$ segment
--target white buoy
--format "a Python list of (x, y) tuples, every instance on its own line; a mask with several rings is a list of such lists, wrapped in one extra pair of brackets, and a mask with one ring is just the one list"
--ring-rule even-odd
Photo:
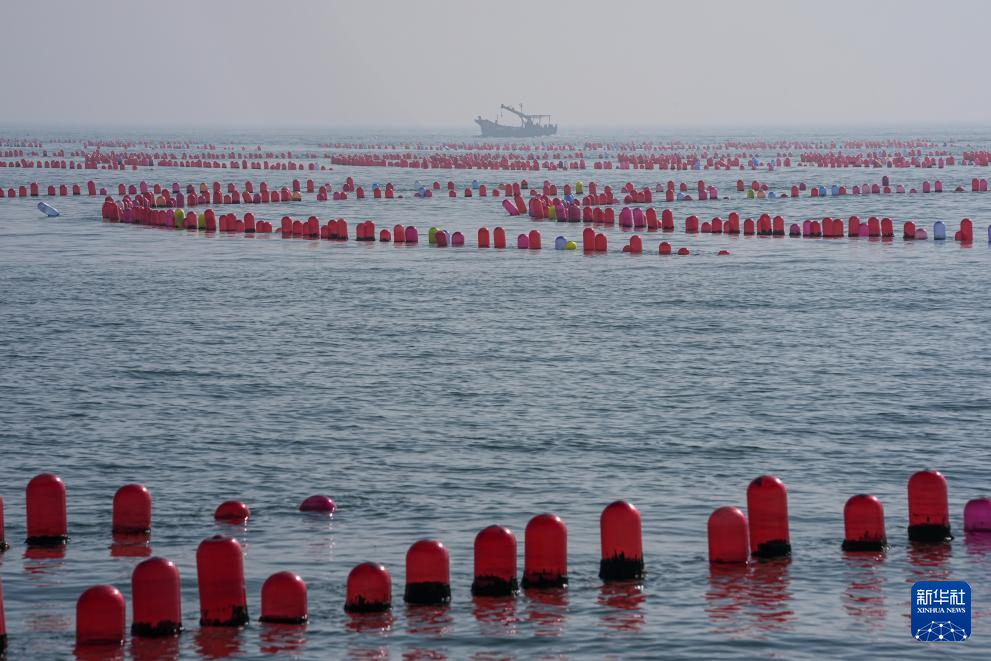
[(46, 214), (49, 217), (56, 217), (60, 216), (60, 212), (48, 203), (44, 202), (38, 202), (37, 207), (41, 212)]

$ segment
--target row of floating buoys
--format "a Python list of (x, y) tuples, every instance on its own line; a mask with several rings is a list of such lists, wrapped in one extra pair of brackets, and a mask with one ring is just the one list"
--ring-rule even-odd
[[(716, 509), (708, 520), (709, 559), (711, 563), (747, 563), (753, 557), (774, 557), (791, 555), (791, 548), (788, 530), (787, 493), (783, 483), (774, 476), (761, 476), (751, 483), (747, 491), (747, 515), (735, 507), (727, 506)], [(948, 508), (948, 492), (945, 477), (937, 471), (925, 470), (913, 474), (908, 482), (909, 525), (908, 537), (911, 542), (944, 543), (952, 539)], [(848, 499), (844, 507), (844, 538), (842, 549), (849, 552), (882, 552), (888, 547), (882, 503), (873, 495), (859, 494)], [(991, 532), (991, 499), (979, 498), (968, 501), (964, 509), (964, 532)]]
[[(302, 185), (297, 178), (292, 183), (292, 191), (285, 187), (270, 191), (263, 181), (258, 194), (254, 194), (248, 181), (244, 192), (239, 192), (233, 184), (228, 184), (227, 194), (222, 194), (219, 182), (214, 181), (212, 199), (207, 184), (200, 183), (200, 195), (194, 195), (190, 204), (207, 204), (297, 201), (302, 198), (294, 194), (302, 191)], [(904, 186), (898, 185), (892, 188), (885, 177), (880, 184), (855, 185), (849, 190), (844, 186), (834, 184), (828, 187), (823, 185), (809, 187), (803, 182), (790, 188), (790, 197), (798, 197), (800, 192), (809, 189), (811, 197), (892, 193), (905, 193)], [(748, 198), (789, 197), (789, 193), (769, 191), (768, 185), (754, 181), (748, 188), (738, 179), (736, 188), (739, 192), (746, 190)], [(692, 200), (686, 183), (682, 182), (677, 191), (672, 180), (666, 186), (656, 185), (657, 192), (664, 191), (666, 201)], [(650, 189), (646, 187), (638, 191), (629, 182), (624, 188), (624, 203), (649, 203), (652, 197)], [(41, 195), (37, 181), (17, 189), (0, 190), (0, 197), (24, 197)], [(612, 204), (615, 200), (608, 185), (605, 194), (596, 196), (593, 181), (589, 186), (590, 194), (582, 199), (582, 204)], [(355, 192), (357, 199), (365, 199), (364, 188), (354, 186), (352, 178), (351, 183), (345, 185), (341, 192), (333, 192), (333, 200), (347, 200), (349, 192)], [(377, 199), (393, 199), (395, 191), (393, 184), (389, 183), (383, 188), (373, 183), (373, 196)], [(698, 181), (698, 200), (714, 199), (719, 196), (717, 189)], [(921, 188), (923, 193), (944, 191), (942, 181), (922, 181)], [(974, 178), (971, 183), (972, 192), (987, 192), (989, 180)], [(55, 185), (47, 186), (47, 195), (69, 195), (69, 186), (62, 184), (56, 189)], [(465, 189), (465, 197), (471, 197), (473, 189), (481, 196), (486, 196), (487, 190), (484, 184)], [(329, 186), (320, 186), (317, 196), (318, 201), (326, 201), (330, 193)], [(557, 193), (557, 187), (545, 181), (543, 195), (554, 197)], [(309, 178), (304, 186), (307, 193), (315, 192), (315, 182)], [(89, 195), (97, 195), (95, 185), (92, 181), (88, 183)], [(155, 195), (160, 195), (169, 190), (155, 184)], [(72, 194), (81, 194), (80, 186), (76, 183), (72, 188)], [(125, 184), (118, 183), (118, 194), (124, 195)], [(584, 188), (578, 181), (574, 189), (579, 195)], [(514, 183), (512, 194), (517, 195), (521, 187)], [(172, 193), (180, 193), (178, 184), (172, 184)], [(193, 193), (191, 183), (186, 188), (187, 196)], [(570, 195), (571, 186), (565, 184), (566, 195)], [(135, 185), (126, 188), (135, 195)], [(163, 195), (164, 203), (168, 204), (168, 196)], [(964, 187), (959, 186), (954, 190), (962, 192)], [(143, 193), (146, 188), (145, 182), (141, 182)], [(449, 194), (455, 195), (453, 188), (449, 188)], [(435, 189), (440, 187), (439, 182), (434, 182)], [(918, 191), (914, 188), (910, 188), (910, 194)], [(499, 195), (496, 187), (492, 195)], [(455, 182), (448, 182), (449, 187)]]
[[(201, 626), (242, 626), (249, 621), (243, 566), (243, 551), (236, 539), (218, 535), (201, 542), (196, 554)], [(141, 562), (132, 573), (132, 635), (145, 637), (174, 636), (182, 631), (179, 569), (169, 560), (155, 557)], [(642, 580), (644, 573), (640, 516), (634, 505), (618, 500), (606, 507), (600, 518), (601, 556), (599, 575), (604, 582)], [(523, 588), (567, 587), (567, 561), (567, 529), (559, 517), (549, 513), (533, 517), (526, 527)], [(480, 596), (513, 596), (518, 592), (515, 536), (506, 528), (492, 525), (478, 533), (475, 543), (475, 567), (472, 594)], [(419, 540), (407, 550), (405, 602), (413, 604), (447, 604), (451, 599), (448, 552), (438, 540)], [(84, 591), (77, 602), (77, 645), (113, 645), (123, 643), (126, 605), (120, 592), (112, 586), (95, 586)], [(306, 585), (301, 578), (287, 571), (270, 576), (262, 587), (262, 621), (299, 624), (308, 621)], [(364, 612), (386, 610), (391, 606), (391, 580), (383, 566), (364, 562), (349, 573), (345, 611)], [(150, 496), (141, 485), (126, 485), (115, 497), (115, 521), (120, 501), (138, 496), (143, 518), (132, 521), (128, 530), (150, 529)], [(324, 496), (311, 496), (300, 507), (301, 511), (333, 512), (333, 502)], [(234, 500), (218, 507), (218, 515), (226, 505), (239, 505)], [(60, 491), (64, 511), (64, 486)], [(245, 521), (247, 513), (235, 520)], [(307, 506), (318, 499), (317, 507)]]
[[(32, 478), (25, 488), (26, 541), (27, 546), (60, 546), (68, 543), (67, 507), (66, 486), (59, 476), (49, 473), (42, 473)], [(112, 502), (112, 535), (150, 535), (152, 527), (152, 497), (150, 491), (142, 484), (126, 484), (115, 492)], [(230, 523), (243, 524), (251, 515), (247, 505), (240, 501), (230, 500), (220, 504), (214, 512), (215, 520)], [(337, 509), (332, 499), (324, 495), (314, 495), (304, 500), (299, 509), (303, 512), (320, 512), (332, 514)], [(3, 518), (0, 514), (0, 540), (3, 539)], [(9, 547), (2, 543), (0, 551)], [(0, 513), (2, 512), (2, 500), (0, 500)]]
[[(146, 207), (120, 206), (107, 197), (103, 205), (102, 215), (105, 219), (124, 222), (210, 231), (218, 230), (213, 210), (208, 209), (198, 216), (195, 212), (181, 209), (158, 211)], [(654, 230), (674, 230), (673, 215), (669, 209), (663, 210), (661, 221), (657, 222), (656, 211), (650, 207), (645, 214), (640, 208), (625, 208), (620, 211), (620, 227)], [(850, 216), (847, 227), (847, 237), (893, 238), (895, 234), (891, 219), (871, 216), (865, 225), (857, 216)], [(802, 225), (792, 224), (788, 235), (818, 238), (842, 238), (844, 225), (841, 220), (826, 217), (822, 221), (806, 220)], [(718, 217), (700, 225), (697, 215), (687, 216), (685, 223), (685, 233), (741, 234), (738, 212), (731, 212), (726, 222)], [(219, 231), (224, 232), (264, 233), (272, 231), (271, 224), (264, 221), (255, 222), (253, 214), (247, 213), (242, 221), (233, 214), (222, 215), (219, 220)], [(751, 219), (744, 220), (742, 234), (747, 235), (780, 236), (784, 234), (784, 221), (779, 215), (772, 219), (765, 213), (755, 222)], [(283, 217), (282, 232), (283, 237), (300, 236), (331, 238), (329, 234), (346, 237), (346, 231), (334, 234), (331, 229), (306, 231), (306, 227), (296, 228), (289, 217)], [(903, 226), (904, 240), (923, 240), (928, 238), (928, 232), (910, 221)], [(973, 225), (971, 219), (964, 219), (954, 237), (960, 243), (971, 243), (973, 239)], [(595, 209), (592, 221), (612, 225), (615, 217), (610, 208), (603, 211)], [(367, 221), (359, 228), (359, 240), (374, 241), (374, 223)], [(945, 223), (937, 220), (933, 229), (933, 239), (945, 240)], [(381, 240), (388, 241), (392, 236), (386, 233)], [(516, 208), (508, 199), (503, 202)], [(531, 210), (536, 203), (531, 199)]]
[[(201, 626), (240, 627), (249, 621), (243, 566), (243, 549), (236, 539), (218, 535), (202, 541), (197, 550), (196, 557)], [(179, 572), (174, 563), (164, 558), (152, 557), (138, 564), (132, 573), (132, 636), (152, 638), (177, 636), (183, 631)], [(126, 638), (126, 605), (123, 595), (112, 585), (97, 585), (89, 588), (82, 593), (76, 603), (76, 644), (83, 646), (120, 646)], [(261, 589), (261, 622), (303, 625), (308, 620), (307, 588), (302, 578), (291, 572), (284, 571), (268, 576)]]
[[(791, 554), (786, 489), (778, 477), (760, 476), (747, 487), (748, 520), (741, 510), (730, 507), (717, 508), (708, 521), (710, 563), (747, 563), (751, 557), (777, 557)], [(216, 536), (201, 542), (196, 554), (201, 626), (241, 626), (249, 621), (241, 545), (230, 537)], [(151, 558), (138, 565), (132, 575), (133, 614), (132, 636), (176, 635), (182, 628), (178, 569), (166, 559)], [(616, 501), (605, 508), (600, 518), (601, 557), (599, 575), (603, 581), (643, 580), (644, 574), (640, 514), (629, 502)], [(525, 530), (523, 588), (566, 587), (568, 582), (567, 530), (560, 517), (549, 513), (532, 517)], [(491, 525), (476, 536), (473, 595), (511, 596), (517, 592), (515, 536), (506, 528)], [(946, 480), (936, 471), (919, 471), (909, 481), (909, 539), (920, 542), (944, 542), (951, 539)], [(408, 548), (405, 599), (410, 604), (447, 604), (451, 599), (448, 550), (437, 540), (420, 540)], [(96, 586), (85, 591), (77, 603), (77, 644), (121, 644), (125, 636), (124, 598), (113, 586)], [(850, 499), (844, 509), (845, 551), (883, 551), (887, 544), (881, 503), (871, 496), (858, 495)], [(301, 623), (307, 621), (306, 588), (301, 578), (285, 571), (269, 577), (262, 589), (262, 621)], [(383, 566), (364, 562), (349, 573), (345, 609), (350, 612), (382, 611), (391, 607), (391, 579)], [(140, 485), (125, 485), (114, 495), (115, 524), (132, 531), (150, 528), (150, 494)], [(39, 513), (30, 504), (46, 503), (60, 510), (47, 518), (65, 520), (65, 490), (61, 480), (51, 475), (39, 475), (28, 484), (28, 512)], [(969, 500), (964, 511), (964, 529), (969, 532), (991, 532), (991, 499)], [(306, 504), (314, 503), (318, 512), (333, 512), (332, 500), (316, 495), (300, 505), (300, 511), (312, 511)], [(137, 510), (138, 514), (118, 515), (117, 508)]]
[(138, 203), (142, 206), (155, 207), (180, 208), (199, 205), (214, 204), (256, 204), (301, 201), (301, 195), (297, 192), (290, 192), (286, 187), (280, 191), (249, 193), (242, 194), (236, 190), (232, 193), (222, 193), (217, 192), (211, 197), (209, 193), (187, 194), (180, 192), (173, 194), (165, 188), (158, 196), (150, 192), (141, 193), (131, 201), (130, 194), (124, 196), (120, 203), (123, 204), (125, 200), (129, 200), (133, 203)]

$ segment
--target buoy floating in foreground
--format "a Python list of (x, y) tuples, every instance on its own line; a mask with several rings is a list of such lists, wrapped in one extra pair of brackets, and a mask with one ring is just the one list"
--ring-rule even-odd
[(765, 475), (752, 480), (747, 490), (747, 506), (749, 526), (750, 552), (753, 557), (770, 558), (790, 555), (791, 550), (788, 521), (787, 491), (782, 481), (775, 476)]
[(226, 626), (239, 627), (249, 622), (243, 566), (243, 554), (241, 544), (234, 538), (218, 535), (202, 541), (196, 552), (197, 573), (200, 605), (200, 626)]
[(842, 550), (849, 552), (881, 552), (887, 549), (887, 542), (884, 518), (884, 510), (881, 502), (873, 495), (859, 494), (848, 499), (844, 507), (844, 528), (845, 532)]
[(599, 576), (604, 582), (619, 581), (642, 580), (645, 574), (642, 544), (642, 528), (639, 510), (630, 503), (620, 500), (612, 503), (605, 508), (600, 517), (600, 531), (601, 553)]
[(442, 605), (450, 602), (451, 596), (449, 573), (449, 555), (447, 550), (439, 540), (425, 539), (415, 542), (408, 550), (406, 556), (406, 582), (404, 594), (404, 601), (410, 604), (425, 605)]
[(113, 501), (112, 524), (112, 532), (116, 534), (150, 534), (152, 522), (152, 497), (147, 488), (139, 484), (129, 484), (122, 487), (115, 493)]
[(308, 619), (308, 605), (307, 586), (301, 577), (289, 571), (283, 571), (272, 575), (264, 582), (261, 593), (262, 611), (260, 622), (283, 624), (305, 624)]
[(517, 595), (519, 588), (517, 577), (517, 541), (513, 532), (504, 526), (492, 525), (480, 531), (474, 540), (474, 579), (470, 589), (473, 596), (497, 597)]
[(132, 572), (132, 635), (144, 637), (166, 637), (178, 635), (182, 629), (181, 598), (179, 573), (174, 563), (164, 558), (154, 557), (141, 562)]
[(76, 609), (76, 645), (87, 646), (101, 645), (112, 646), (120, 646), (124, 644), (126, 620), (126, 605), (123, 595), (112, 585), (99, 585), (88, 588), (78, 599)]
[(386, 568), (381, 564), (366, 562), (353, 567), (347, 578), (345, 611), (351, 613), (385, 612), (391, 608), (391, 578)]
[(909, 519), (908, 533), (910, 541), (919, 542), (946, 542), (952, 539), (949, 521), (947, 484), (943, 475), (937, 471), (923, 470), (912, 475), (908, 483)]
[(560, 588), (567, 587), (568, 580), (567, 569), (567, 529), (561, 518), (551, 513), (545, 513), (533, 517), (526, 526), (525, 535), (523, 588)]
[(750, 545), (747, 519), (743, 512), (738, 508), (731, 506), (724, 506), (713, 511), (708, 520), (707, 528), (709, 555), (709, 561), (713, 564), (747, 564), (750, 560)]
[(45, 473), (33, 478), (28, 484), (26, 490), (27, 537), (26, 543), (30, 546), (54, 546), (68, 543), (65, 485), (57, 475)]

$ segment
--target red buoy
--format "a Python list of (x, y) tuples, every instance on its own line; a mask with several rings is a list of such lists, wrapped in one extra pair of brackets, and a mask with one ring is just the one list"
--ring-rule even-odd
[(748, 563), (750, 558), (750, 546), (748, 528), (746, 517), (740, 509), (730, 506), (725, 506), (717, 509), (709, 516), (707, 528), (708, 536), (709, 558), (710, 563)]
[(923, 470), (912, 475), (908, 483), (909, 517), (908, 535), (911, 541), (926, 542), (943, 542), (952, 539), (950, 528), (948, 510), (948, 492), (946, 480), (939, 471)]
[(534, 229), (529, 232), (528, 237), (528, 245), (529, 249), (537, 250), (541, 249), (541, 236), (538, 230)]
[(111, 585), (98, 585), (86, 589), (79, 598), (76, 607), (76, 644), (81, 645), (99, 645), (116, 646), (123, 645), (125, 636), (126, 616), (126, 605), (122, 593)]
[(336, 510), (336, 504), (329, 496), (323, 495), (312, 495), (304, 500), (299, 507), (300, 512), (322, 513), (332, 515)]
[(560, 517), (550, 513), (544, 513), (534, 517), (528, 522), (525, 532), (524, 568), (522, 586), (526, 588), (566, 587), (568, 582), (567, 569), (567, 529)]
[(477, 237), (478, 248), (490, 248), (490, 233), (488, 229), (484, 227), (478, 228)]
[(196, 555), (200, 605), (200, 626), (242, 626), (249, 621), (243, 567), (243, 554), (241, 546), (236, 539), (218, 535), (202, 541), (198, 548)]
[(406, 556), (406, 579), (404, 599), (409, 604), (436, 605), (449, 603), (451, 596), (449, 574), (449, 555), (447, 550), (439, 540), (425, 539), (415, 542), (408, 550)]
[(493, 231), (493, 242), (494, 248), (498, 249), (502, 249), (506, 248), (506, 236), (505, 229), (501, 227), (496, 227)]
[(594, 247), (596, 252), (606, 252), (608, 243), (606, 235), (602, 233), (596, 233), (594, 241)]
[(605, 507), (600, 517), (600, 531), (601, 555), (599, 577), (605, 582), (616, 581), (642, 580), (645, 574), (642, 545), (642, 530), (640, 513), (636, 507), (626, 501), (618, 500)]
[(174, 563), (164, 558), (154, 557), (146, 560), (137, 565), (132, 574), (132, 635), (148, 637), (161, 637), (178, 635), (182, 629), (180, 578), (178, 570)]
[(659, 248), (659, 255), (670, 255), (672, 251), (672, 247), (670, 243), (665, 241), (660, 243)]
[(515, 536), (508, 528), (496, 525), (491, 525), (478, 532), (474, 542), (474, 578), (471, 588), (472, 596), (510, 596), (518, 593), (517, 568), (517, 541)]
[(751, 555), (755, 557), (770, 558), (790, 555), (791, 550), (788, 521), (787, 491), (782, 481), (777, 477), (766, 475), (753, 480), (747, 488), (747, 509), (749, 516), (749, 531)]
[(283, 571), (272, 575), (264, 582), (261, 592), (261, 622), (284, 624), (303, 624), (308, 620), (307, 586), (301, 577), (289, 571)]
[(850, 552), (859, 552), (864, 551), (873, 552), (884, 551), (887, 547), (883, 505), (874, 495), (859, 494), (848, 499), (844, 507), (844, 526), (845, 532), (842, 550)]
[(127, 534), (150, 533), (152, 518), (152, 497), (147, 488), (139, 484), (127, 484), (118, 489), (114, 496), (113, 503), (112, 532), (116, 534)]
[(367, 562), (355, 566), (348, 575), (344, 610), (350, 613), (381, 612), (391, 609), (391, 577), (384, 566), (376, 563)]
[(233, 524), (244, 524), (250, 517), (250, 511), (247, 505), (243, 502), (230, 500), (232, 501), (226, 501), (219, 505), (215, 511), (214, 516), (215, 520)]
[(26, 490), (27, 544), (34, 546), (48, 546), (64, 544), (68, 542), (65, 485), (59, 477), (53, 474), (45, 473), (35, 476), (28, 484)]

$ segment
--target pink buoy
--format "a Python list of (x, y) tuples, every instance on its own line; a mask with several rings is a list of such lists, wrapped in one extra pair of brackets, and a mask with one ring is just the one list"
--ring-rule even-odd
[(991, 532), (991, 498), (977, 498), (967, 502), (964, 509), (964, 528), (965, 532), (978, 532), (982, 533)]

